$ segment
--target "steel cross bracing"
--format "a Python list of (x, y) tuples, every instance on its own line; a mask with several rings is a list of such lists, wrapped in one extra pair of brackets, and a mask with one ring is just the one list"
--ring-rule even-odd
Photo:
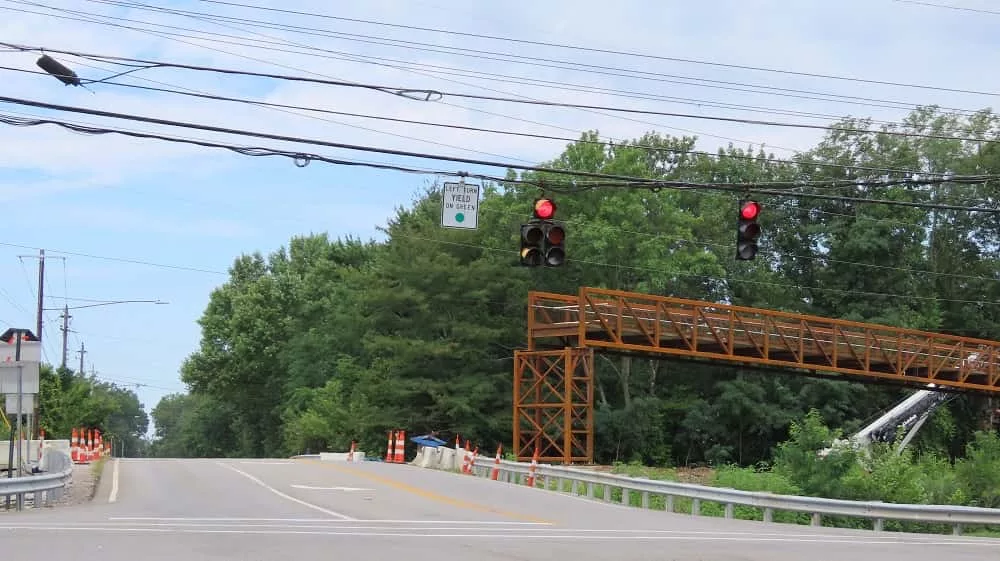
[(863, 378), (889, 380), (925, 388), (928, 383), (965, 390), (1000, 393), (1000, 342), (784, 312), (594, 288), (581, 288), (577, 296), (529, 292), (529, 349), (542, 340), (557, 338), (574, 346), (702, 358), (755, 365), (844, 374)]
[(591, 462), (593, 458), (594, 438), (593, 384), (594, 356), (592, 349), (566, 349), (539, 351), (515, 351), (514, 404), (514, 448), (518, 458), (532, 459), (537, 448), (539, 461), (547, 462), (560, 461), (566, 463)]
[[(925, 388), (930, 384), (968, 391), (1000, 393), (1000, 342), (806, 315), (613, 290), (583, 287), (576, 296), (530, 291), (528, 315), (528, 352), (519, 352), (515, 361), (515, 443), (519, 459), (531, 459), (535, 442), (542, 446), (543, 458), (571, 463), (592, 461), (593, 428), (568, 440), (564, 426), (567, 419), (593, 415), (593, 370), (591, 357), (588, 377), (578, 378), (579, 390), (560, 389), (570, 356), (590, 356), (598, 349), (715, 360), (738, 364), (782, 368), (794, 372), (825, 372), (872, 380), (885, 380)], [(548, 355), (531, 353), (551, 353), (564, 370), (535, 366), (528, 368), (548, 394), (525, 392), (527, 357)], [(582, 395), (587, 395), (586, 414), (580, 413)], [(565, 350), (543, 351), (554, 346)], [(557, 377), (544, 383), (546, 376)], [(585, 450), (579, 443), (588, 442)]]

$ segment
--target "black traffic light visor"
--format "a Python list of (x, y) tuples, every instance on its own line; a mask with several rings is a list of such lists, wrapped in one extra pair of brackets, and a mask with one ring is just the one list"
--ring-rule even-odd
[(521, 226), (521, 237), (523, 242), (533, 245), (538, 244), (544, 238), (542, 228), (536, 224), (529, 224)]
[(755, 240), (761, 235), (761, 228), (759, 224), (755, 222), (739, 224), (739, 232), (741, 239)]
[(542, 264), (542, 253), (536, 248), (522, 248), (520, 255), (522, 264), (533, 266), (538, 266)]
[(558, 245), (563, 243), (565, 239), (565, 233), (564, 229), (560, 226), (550, 226), (546, 231), (545, 237), (547, 242), (554, 245)]
[(563, 265), (565, 261), (565, 253), (563, 249), (556, 247), (557, 248), (552, 248), (545, 254), (545, 261), (547, 266), (554, 267)]

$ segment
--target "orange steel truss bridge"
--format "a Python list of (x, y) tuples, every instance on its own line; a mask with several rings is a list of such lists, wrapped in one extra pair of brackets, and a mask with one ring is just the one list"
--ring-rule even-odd
[(528, 350), (515, 350), (513, 440), (519, 460), (530, 460), (537, 448), (542, 462), (593, 463), (594, 443), (594, 351), (601, 350), (719, 361), (748, 366), (775, 367), (804, 374), (830, 373), (874, 381), (890, 381), (924, 388), (928, 386), (1000, 394), (1000, 342), (776, 311), (604, 289), (583, 287), (576, 296), (529, 291), (528, 324)]

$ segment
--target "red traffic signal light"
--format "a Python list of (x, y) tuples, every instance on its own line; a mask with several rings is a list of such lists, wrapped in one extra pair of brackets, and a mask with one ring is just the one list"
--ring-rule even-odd
[(736, 259), (743, 261), (754, 259), (758, 251), (757, 240), (761, 234), (761, 227), (757, 221), (760, 211), (760, 204), (752, 200), (743, 200), (740, 204), (740, 208), (737, 223), (737, 238)]
[(536, 199), (534, 206), (534, 216), (539, 219), (546, 220), (550, 219), (554, 216), (556, 208), (554, 201), (545, 198)]
[(741, 213), (741, 217), (745, 220), (752, 220), (756, 219), (759, 213), (760, 209), (760, 205), (755, 201), (747, 201), (743, 203), (740, 213)]

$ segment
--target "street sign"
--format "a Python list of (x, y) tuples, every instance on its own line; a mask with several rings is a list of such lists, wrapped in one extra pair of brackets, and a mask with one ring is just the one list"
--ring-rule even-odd
[(447, 228), (470, 229), (477, 229), (478, 223), (478, 215), (480, 186), (461, 183), (444, 183), (442, 193), (442, 213), (441, 226)]
[[(21, 415), (29, 415), (33, 413), (36, 401), (37, 394), (24, 393), (22, 397), (22, 402)], [(6, 394), (5, 399), (5, 413), (8, 415), (17, 415), (17, 408), (18, 396), (15, 392), (14, 394)]]
[[(12, 394), (16, 396), (18, 392), (18, 372), (17, 363), (11, 362), (0, 362), (0, 394)], [(39, 362), (22, 362), (22, 393), (39, 393), (39, 384), (40, 366)]]

